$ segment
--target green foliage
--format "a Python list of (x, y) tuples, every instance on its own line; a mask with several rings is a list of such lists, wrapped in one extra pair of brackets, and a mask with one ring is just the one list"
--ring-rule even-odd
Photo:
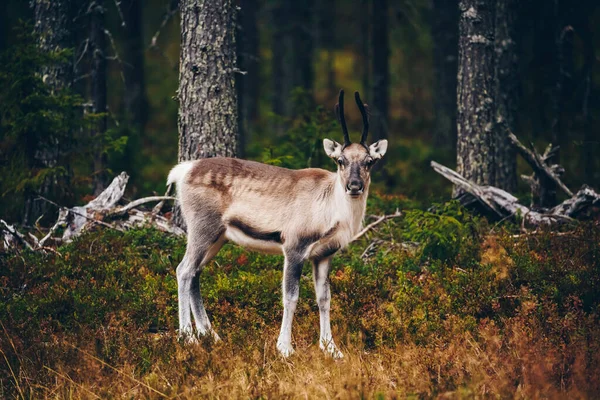
[(90, 192), (91, 158), (100, 153), (110, 156), (123, 152), (128, 139), (117, 129), (109, 129), (103, 134), (91, 137), (88, 132), (94, 130), (107, 113), (83, 113), (83, 99), (67, 87), (52, 88), (44, 82), (43, 70), (50, 68), (69, 68), (73, 56), (71, 49), (52, 52), (42, 52), (38, 46), (39, 39), (32, 33), (34, 28), (23, 22), (17, 29), (17, 43), (0, 55), (0, 87), (5, 88), (0, 94), (0, 174), (0, 207), (3, 217), (11, 221), (20, 221), (25, 201), (41, 194), (63, 205), (72, 205), (77, 198)]
[(63, 65), (71, 55), (70, 51), (44, 53), (39, 50), (30, 25), (22, 24), (18, 29), (18, 43), (0, 56), (0, 86), (4, 89), (0, 94), (0, 152), (2, 156), (0, 163), (0, 209), (12, 220), (22, 212), (23, 198), (40, 191), (45, 182), (55, 181), (64, 183), (48, 194), (55, 199), (72, 199), (73, 192), (67, 183), (71, 173), (68, 160), (73, 156), (75, 149), (73, 134), (77, 127), (81, 126), (80, 109), (82, 102), (81, 98), (65, 89), (52, 93), (40, 72), (43, 66), (54, 66)]
[(285, 134), (277, 137), (261, 136), (252, 144), (249, 150), (250, 155), (260, 161), (265, 163), (294, 169), (312, 167), (321, 167), (328, 164), (329, 160), (324, 154), (322, 144), (323, 139), (327, 137), (337, 137), (338, 129), (331, 112), (320, 106), (315, 107), (310, 92), (297, 87), (292, 93), (292, 100), (294, 107), (293, 117), (288, 118), (271, 115), (272, 124), (287, 127)]
[(432, 207), (433, 211), (410, 210), (406, 212), (405, 222), (403, 234), (404, 239), (409, 241), (421, 243), (421, 258), (443, 261), (447, 264), (466, 262), (477, 259), (477, 253), (479, 245), (477, 228), (478, 220), (470, 214), (457, 202), (453, 201), (440, 206)]
[[(496, 227), (492, 233), (484, 221), (471, 216), (455, 203), (446, 203), (430, 211), (405, 211), (405, 219), (387, 221), (378, 228), (378, 235), (387, 240), (365, 260), (361, 254), (371, 240), (363, 239), (335, 256), (330, 275), (334, 334), (342, 346), (362, 356), (401, 352), (399, 346), (407, 346), (418, 355), (418, 365), (428, 365), (431, 354), (446, 354), (430, 373), (440, 390), (456, 389), (457, 384), (469, 384), (471, 377), (455, 376), (454, 360), (462, 349), (477, 347), (477, 354), (498, 357), (520, 351), (515, 366), (520, 372), (524, 354), (531, 349), (533, 338), (544, 338), (534, 346), (551, 346), (549, 355), (562, 350), (560, 367), (575, 371), (579, 368), (574, 353), (565, 351), (578, 343), (593, 343), (600, 304), (600, 225), (592, 222), (566, 234), (543, 232), (515, 237), (510, 230)], [(225, 366), (215, 367), (211, 342), (201, 343), (202, 355), (193, 349), (184, 351), (174, 339), (177, 326), (177, 290), (175, 270), (185, 251), (185, 241), (149, 228), (124, 232), (103, 229), (89, 232), (52, 253), (29, 252), (0, 254), (0, 320), (20, 353), (30, 356), (33, 371), (78, 358), (75, 351), (46, 345), (50, 342), (94, 344), (93, 355), (112, 365), (127, 365), (140, 375), (156, 373), (155, 365), (178, 365), (180, 374), (198, 377), (220, 373)], [(201, 273), (201, 289), (212, 323), (232, 352), (245, 365), (257, 365), (273, 345), (281, 316), (282, 257), (249, 252), (228, 243)], [(310, 268), (307, 262), (301, 279), (300, 296), (294, 324), (294, 336), (299, 348), (316, 345), (319, 321)], [(404, 199), (375, 197), (369, 213), (380, 213), (382, 208), (395, 209)], [(19, 362), (19, 354), (0, 340), (12, 366)], [(396, 241), (420, 241), (416, 254)], [(0, 368), (0, 382), (10, 388), (10, 375)], [(581, 345), (578, 357), (593, 354), (592, 347)], [(559, 385), (562, 379), (551, 374), (549, 383)], [(409, 362), (403, 368), (417, 368)]]

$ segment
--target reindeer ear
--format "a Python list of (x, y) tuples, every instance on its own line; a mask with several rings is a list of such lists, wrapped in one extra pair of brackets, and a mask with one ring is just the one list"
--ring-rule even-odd
[(388, 145), (388, 141), (384, 139), (378, 141), (374, 143), (369, 146), (369, 150), (370, 156), (374, 159), (381, 159), (385, 154), (387, 150)]
[(340, 157), (342, 153), (342, 145), (334, 141), (328, 139), (324, 139), (323, 141), (324, 149), (327, 155), (331, 158), (336, 159)]

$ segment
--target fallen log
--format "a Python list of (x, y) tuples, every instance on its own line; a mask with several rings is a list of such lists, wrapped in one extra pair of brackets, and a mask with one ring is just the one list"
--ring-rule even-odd
[[(86, 205), (69, 208), (61, 206), (40, 196), (40, 199), (54, 205), (59, 208), (59, 214), (56, 222), (41, 240), (30, 233), (28, 238), (13, 226), (0, 219), (0, 232), (2, 236), (2, 243), (5, 249), (13, 248), (19, 245), (30, 250), (52, 250), (46, 246), (47, 241), (69, 242), (86, 230), (95, 225), (102, 226), (120, 231), (147, 225), (151, 225), (160, 230), (180, 236), (185, 235), (185, 231), (174, 225), (164, 216), (159, 214), (160, 209), (156, 207), (150, 211), (145, 211), (138, 209), (139, 206), (152, 202), (158, 202), (161, 208), (165, 201), (174, 201), (175, 197), (165, 196), (152, 196), (135, 200), (123, 206), (117, 206), (123, 197), (129, 177), (126, 173), (122, 171), (100, 195)], [(54, 237), (60, 227), (66, 227), (61, 237)]]
[(474, 198), (488, 210), (501, 219), (521, 217), (525, 223), (536, 226), (554, 224), (560, 222), (571, 221), (589, 207), (600, 205), (600, 195), (590, 188), (585, 186), (571, 198), (560, 204), (547, 213), (538, 212), (518, 203), (518, 199), (509, 193), (496, 187), (479, 185), (465, 178), (456, 172), (432, 160), (431, 167), (437, 172), (469, 194), (472, 198), (463, 197), (459, 199), (463, 205), (468, 204)]

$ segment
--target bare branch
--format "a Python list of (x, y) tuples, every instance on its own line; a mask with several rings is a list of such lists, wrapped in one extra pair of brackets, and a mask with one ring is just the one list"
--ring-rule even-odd
[[(544, 162), (543, 157), (536, 152), (528, 149), (520, 143), (516, 136), (510, 131), (508, 135), (512, 145), (534, 170), (537, 175), (554, 183), (564, 191), (569, 197), (574, 195), (558, 177), (551, 168)], [(552, 151), (547, 151), (546, 154), (548, 154)]]
[(133, 201), (125, 206), (115, 211), (110, 213), (109, 215), (113, 215), (117, 216), (120, 215), (124, 215), (130, 210), (141, 205), (149, 202), (170, 200), (175, 201), (176, 199), (175, 197), (167, 196), (150, 196)]
[(14, 226), (7, 224), (4, 220), (0, 219), (0, 225), (1, 223), (4, 227), (3, 229), (8, 232), (15, 238), (24, 245), (30, 250), (33, 250), (33, 248), (25, 238), (25, 237), (22, 233), (18, 232), (16, 228)]
[(121, 20), (121, 26), (124, 27), (126, 26), (126, 22), (120, 6), (121, 2), (122, 1), (114, 0), (114, 3), (118, 13)]
[(179, 0), (172, 0), (162, 21), (158, 29), (152, 37), (151, 42), (149, 48), (157, 48), (157, 41), (160, 34), (162, 30), (167, 24), (170, 20), (177, 12), (179, 8)]
[(359, 233), (355, 235), (351, 241), (354, 241), (358, 239), (364, 235), (370, 230), (384, 221), (393, 218), (397, 218), (402, 216), (403, 215), (398, 209), (394, 214), (379, 216), (377, 220), (363, 228)]
[(116, 60), (117, 62), (120, 66), (120, 73), (121, 79), (125, 84), (125, 78), (123, 70), (125, 65), (131, 67), (131, 66), (125, 63), (120, 57), (117, 49), (115, 43), (114, 39), (112, 35), (109, 30), (105, 29), (104, 28), (104, 33), (109, 39), (111, 46), (112, 50), (113, 48), (114, 55), (109, 57), (109, 56), (104, 57), (108, 60)]

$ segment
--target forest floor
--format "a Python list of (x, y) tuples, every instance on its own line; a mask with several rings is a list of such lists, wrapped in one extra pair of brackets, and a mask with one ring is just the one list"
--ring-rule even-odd
[[(335, 258), (331, 274), (333, 335), (346, 357), (336, 361), (323, 354), (318, 348), (319, 320), (309, 264), (305, 267), (293, 330), (296, 353), (284, 360), (275, 349), (282, 309), (281, 296), (282, 257), (260, 255), (229, 245), (202, 271), (201, 286), (207, 311), (222, 341), (186, 345), (177, 340), (177, 291), (175, 269), (185, 250), (185, 241), (148, 228), (122, 232), (102, 228), (90, 232), (48, 254), (28, 252), (0, 254), (0, 398), (408, 398), (594, 398), (600, 391), (600, 223), (591, 221), (558, 229), (521, 232), (518, 225), (488, 223), (450, 202), (431, 211), (406, 210), (402, 219), (388, 220)], [(373, 197), (368, 205), (370, 214), (389, 213), (404, 205), (404, 199)]]

